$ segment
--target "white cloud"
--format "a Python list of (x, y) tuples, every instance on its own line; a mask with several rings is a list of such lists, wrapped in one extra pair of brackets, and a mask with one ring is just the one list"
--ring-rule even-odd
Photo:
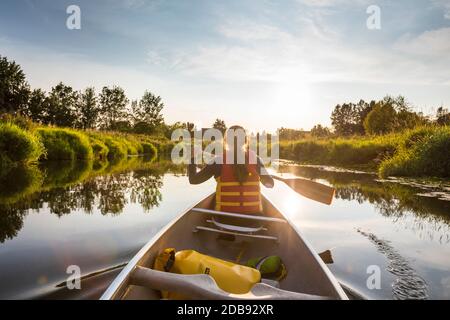
[[(396, 47), (404, 53), (412, 55), (422, 55), (430, 57), (438, 58), (442, 58), (448, 62), (449, 58), (450, 48), (450, 27), (433, 30), (426, 31), (421, 34), (417, 36), (405, 35), (397, 42)], [(450, 70), (450, 64), (449, 67)]]
[(450, 82), (449, 76), (450, 28), (428, 31), (416, 36), (406, 35), (391, 47), (387, 45), (355, 45), (338, 34), (319, 25), (312, 19), (303, 19), (301, 32), (294, 34), (280, 29), (272, 25), (227, 21), (218, 28), (218, 32), (228, 40), (229, 44), (204, 44), (177, 61), (176, 70), (188, 75), (228, 81), (260, 81), (278, 83), (296, 81), (300, 83), (333, 82), (395, 83), (412, 84), (440, 84)]

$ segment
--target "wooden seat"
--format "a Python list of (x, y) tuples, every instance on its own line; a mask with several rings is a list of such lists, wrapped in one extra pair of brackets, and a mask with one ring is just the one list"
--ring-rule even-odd
[(207, 220), (208, 223), (212, 223), (215, 226), (222, 230), (234, 231), (235, 232), (247, 233), (251, 234), (256, 233), (262, 231), (267, 231), (268, 229), (263, 226), (257, 227), (246, 227), (235, 225), (227, 224), (216, 221), (214, 217), (210, 219), (212, 220)]
[[(277, 218), (255, 215), (232, 213), (199, 208), (193, 208), (192, 212), (211, 215), (214, 216), (206, 220), (206, 222), (212, 224), (216, 228), (204, 226), (197, 226), (194, 228), (194, 232), (204, 231), (227, 235), (244, 237), (248, 238), (278, 241), (279, 237), (265, 234), (268, 229), (260, 224), (263, 223), (273, 222), (280, 223), (286, 223), (286, 220)], [(237, 221), (252, 221), (260, 225), (254, 227), (238, 225), (237, 223), (233, 224), (220, 222), (216, 220), (221, 217), (226, 218), (230, 218)]]
[(225, 234), (249, 238), (260, 239), (277, 241), (278, 243), (278, 237), (274, 236), (262, 235), (258, 235), (243, 233), (234, 232), (212, 228), (201, 226), (196, 226), (194, 232), (204, 231), (216, 233), (221, 234)]
[(208, 214), (227, 217), (245, 219), (250, 220), (254, 220), (267, 222), (286, 223), (287, 223), (287, 221), (283, 219), (271, 217), (257, 215), (247, 214), (243, 214), (224, 212), (201, 208), (193, 208), (190, 212), (201, 214)]

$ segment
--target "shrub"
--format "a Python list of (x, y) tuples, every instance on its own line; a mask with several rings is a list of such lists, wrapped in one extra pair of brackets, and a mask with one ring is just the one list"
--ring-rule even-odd
[(37, 136), (20, 128), (14, 124), (6, 123), (0, 123), (0, 169), (4, 169), (13, 165), (16, 163), (23, 163), (25, 164), (37, 161), (41, 156), (45, 154), (45, 150), (43, 145)]
[(283, 158), (296, 161), (303, 163), (311, 163), (323, 165), (334, 165), (375, 167), (381, 160), (388, 156), (393, 154), (396, 148), (397, 140), (391, 136), (378, 137), (352, 138), (344, 139), (340, 138), (336, 139), (306, 139), (289, 143), (280, 143), (280, 156)]
[(157, 154), (157, 150), (155, 146), (152, 143), (148, 142), (142, 142), (143, 152), (143, 154), (147, 155), (154, 156)]
[(47, 152), (46, 160), (64, 160), (87, 159), (93, 159), (93, 151), (88, 137), (82, 133), (74, 130), (59, 128), (46, 128), (37, 128), (37, 134), (39, 134)]
[(127, 157), (128, 153), (128, 149), (126, 145), (125, 145), (120, 141), (118, 141), (112, 138), (106, 138), (105, 142), (109, 149), (108, 155), (108, 159), (116, 158), (118, 159)]
[(6, 123), (13, 124), (25, 130), (31, 131), (36, 128), (36, 124), (29, 118), (21, 115), (14, 115), (7, 113), (0, 115), (0, 123)]
[(99, 139), (92, 137), (89, 138), (89, 139), (94, 156), (95, 159), (103, 160), (106, 159), (108, 154), (109, 150), (105, 143)]
[(392, 175), (401, 176), (425, 176), (450, 177), (450, 126), (445, 127), (424, 127), (410, 130), (403, 134), (403, 138), (397, 151), (392, 158), (387, 159), (380, 164), (379, 173), (383, 177)]
[(326, 160), (329, 154), (329, 149), (327, 143), (322, 142), (318, 140), (305, 140), (294, 144), (293, 148), (293, 152), (297, 160), (303, 162), (311, 162), (322, 161), (327, 162)]

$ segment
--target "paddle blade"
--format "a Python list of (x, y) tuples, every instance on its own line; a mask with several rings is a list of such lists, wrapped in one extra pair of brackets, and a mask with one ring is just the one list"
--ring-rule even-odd
[(328, 264), (332, 264), (334, 263), (332, 255), (330, 250), (327, 250), (323, 252), (318, 254), (321, 259), (322, 259), (324, 263)]
[(329, 186), (313, 181), (305, 179), (297, 178), (290, 179), (283, 179), (283, 181), (295, 191), (301, 195), (310, 199), (329, 205), (332, 203), (335, 193), (335, 189)]

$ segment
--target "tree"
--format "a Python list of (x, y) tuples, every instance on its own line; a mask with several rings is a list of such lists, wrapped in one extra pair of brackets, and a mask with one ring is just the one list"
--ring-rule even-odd
[(84, 129), (90, 129), (95, 128), (98, 121), (100, 110), (94, 88), (90, 87), (84, 90), (80, 95), (80, 100), (78, 104), (79, 126)]
[(116, 121), (115, 120), (109, 128), (111, 130), (125, 132), (131, 132), (132, 130), (132, 124), (129, 120), (129, 119), (124, 118), (126, 119)]
[(17, 113), (22, 112), (25, 108), (29, 97), (30, 91), (28, 83), (26, 81), (25, 75), (20, 66), (13, 61), (8, 61), (6, 57), (0, 56), (0, 112)]
[(190, 122), (186, 122), (184, 125), (184, 126), (189, 132), (193, 132), (195, 129), (195, 124)]
[(45, 124), (48, 117), (47, 115), (49, 107), (48, 99), (45, 92), (40, 89), (36, 89), (31, 92), (26, 108), (22, 113), (34, 121), (34, 122), (43, 123)]
[(371, 134), (382, 134), (390, 132), (394, 130), (396, 125), (396, 112), (393, 106), (388, 103), (379, 102), (375, 104), (373, 109), (367, 116), (364, 122), (364, 126), (366, 133)]
[(428, 120), (422, 115), (424, 114), (414, 112), (409, 104), (403, 96), (394, 97), (390, 96), (383, 97), (382, 103), (386, 105), (387, 104), (392, 106), (396, 113), (395, 116), (395, 124), (393, 129), (396, 131), (400, 131), (409, 128), (413, 128), (419, 125), (425, 124)]
[(331, 132), (329, 128), (325, 127), (324, 127), (320, 124), (318, 124), (313, 127), (310, 132), (313, 137), (327, 137), (331, 135)]
[(364, 122), (368, 114), (372, 111), (374, 107), (376, 102), (372, 100), (370, 103), (368, 103), (361, 99), (356, 105), (355, 110), (356, 108), (356, 118), (355, 120), (357, 124), (356, 128), (357, 134), (359, 134), (364, 135), (365, 133)]
[(78, 92), (74, 91), (71, 86), (67, 86), (60, 82), (57, 86), (53, 87), (49, 95), (48, 100), (48, 110), (47, 108), (45, 123), (51, 124), (63, 127), (75, 127), (77, 118), (76, 114), (76, 110), (79, 96)]
[(132, 110), (135, 123), (135, 131), (139, 133), (144, 133), (151, 134), (155, 132), (164, 122), (163, 116), (161, 112), (164, 107), (164, 103), (162, 102), (162, 98), (153, 94), (149, 91), (145, 91), (144, 95), (138, 103), (136, 101), (132, 103)]
[(164, 135), (167, 139), (171, 139), (172, 134), (175, 130), (180, 129), (187, 129), (186, 124), (181, 122), (175, 122), (174, 124), (170, 125), (164, 125), (162, 129), (162, 131)]
[(302, 129), (296, 130), (298, 129), (291, 129), (282, 127), (278, 129), (278, 135), (280, 140), (284, 140), (291, 141), (298, 140), (306, 137), (307, 133), (308, 132)]
[(216, 119), (213, 125), (213, 128), (217, 129), (223, 133), (221, 134), (224, 134), (227, 128), (225, 123), (224, 121), (220, 119)]
[(100, 103), (101, 127), (104, 129), (111, 129), (114, 127), (114, 123), (125, 120), (128, 116), (127, 112), (126, 107), (129, 101), (125, 94), (124, 90), (120, 87), (114, 86), (111, 88), (105, 86), (102, 90), (100, 97)]
[(450, 125), (450, 113), (448, 109), (444, 108), (442, 106), (438, 108), (436, 116), (436, 123), (439, 125)]
[(358, 134), (359, 135), (364, 134), (364, 121), (366, 117), (372, 110), (374, 106), (375, 102), (368, 103), (361, 99), (357, 104), (351, 103), (345, 103), (342, 105), (337, 105), (333, 111), (331, 117), (332, 124), (334, 128), (336, 133), (343, 136), (350, 135)]

